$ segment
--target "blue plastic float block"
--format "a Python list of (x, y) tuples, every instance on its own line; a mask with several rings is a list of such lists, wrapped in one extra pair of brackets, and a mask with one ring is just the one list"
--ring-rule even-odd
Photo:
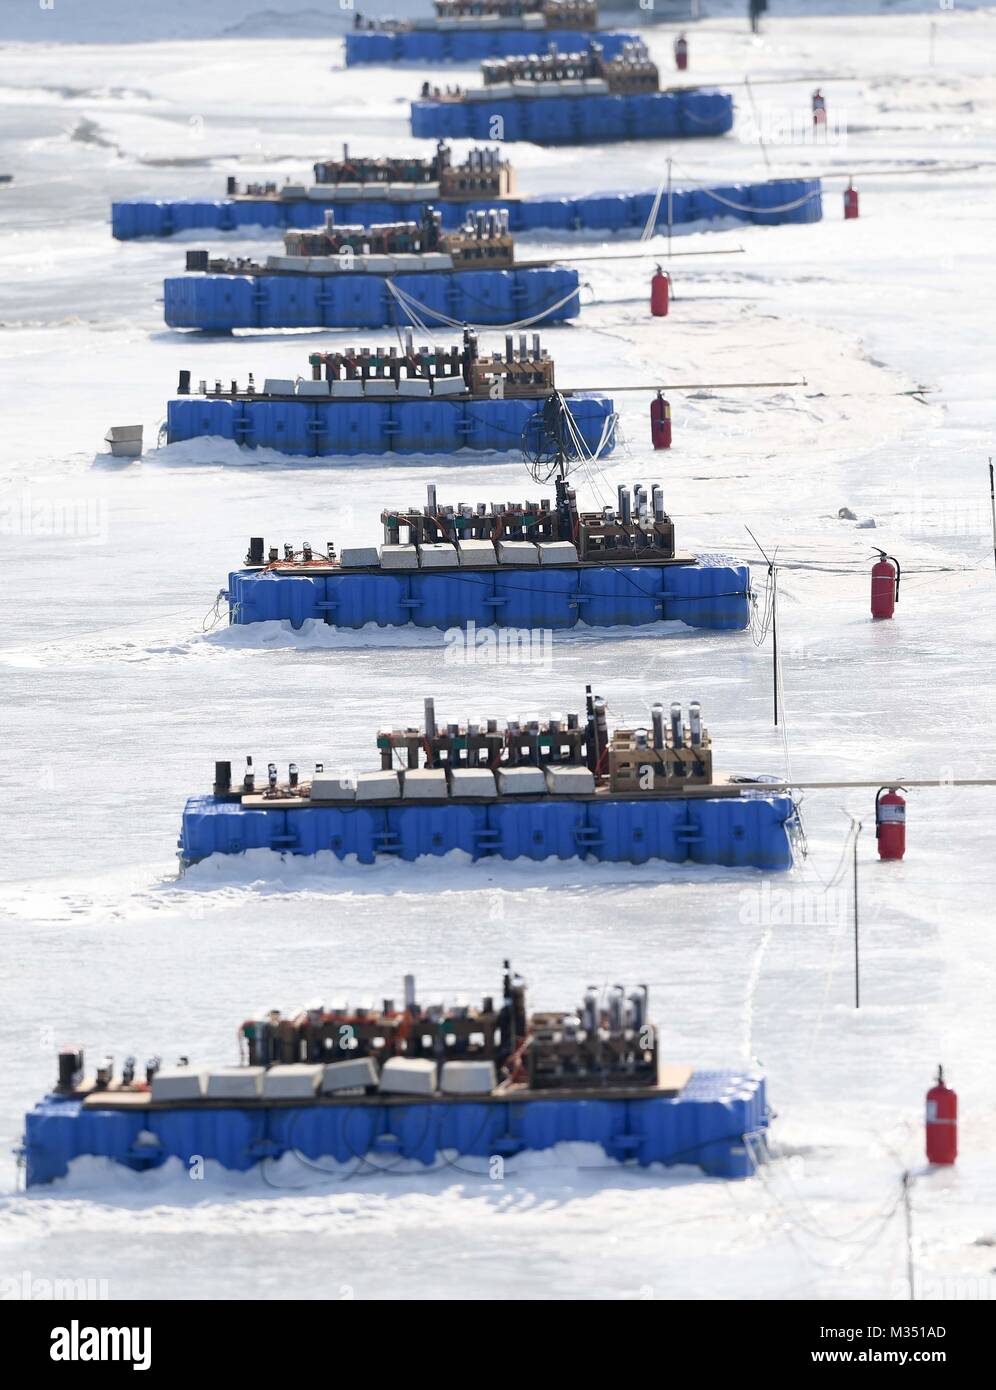
[(757, 798), (727, 798), (622, 802), (589, 802), (588, 807), (588, 832), (583, 843), (596, 858), (610, 862), (646, 863), (649, 859), (717, 865), (725, 867), (754, 867), (773, 870), (791, 867), (791, 852), (784, 826), (793, 811), (790, 797), (763, 797)]
[[(539, 417), (537, 401), (503, 400), (448, 401), (444, 399), (389, 402), (361, 401), (317, 402), (311, 399), (238, 401), (183, 396), (167, 403), (167, 437), (169, 444), (196, 438), (220, 437), (250, 448), (269, 448), (286, 454), (315, 457), (453, 452), (460, 449), (519, 451), (524, 434)], [(574, 397), (569, 404), (573, 420), (589, 448), (594, 451), (613, 412), (613, 401), (604, 397)], [(610, 435), (603, 453), (612, 453), (614, 438)]]
[(655, 858), (682, 863), (687, 857), (687, 846), (678, 829), (687, 822), (687, 801), (662, 801), (658, 802), (609, 802), (589, 805), (586, 849), (597, 859), (613, 862), (617, 859), (620, 846), (627, 846), (627, 862), (641, 864)]
[(181, 849), (185, 855), (189, 852), (198, 853), (197, 847), (210, 843), (213, 847), (210, 853), (239, 854), (252, 849), (264, 848), (282, 851), (288, 847), (286, 813), (252, 810), (235, 803), (227, 803), (208, 795), (190, 797), (184, 810)]
[(352, 573), (313, 578), (270, 571), (239, 570), (228, 574), (228, 591), (233, 623), (244, 625), (264, 621), (287, 621), (297, 630), (310, 618), (347, 628), (405, 625), (446, 630), (474, 622), (478, 628), (493, 625), (533, 630), (572, 627), (580, 620), (592, 627), (639, 625), (678, 618), (689, 626), (723, 630), (743, 629), (748, 623), (749, 568), (702, 565), (514, 569)]
[[(629, 220), (627, 226), (642, 230), (648, 223), (657, 196), (654, 192), (632, 195), (627, 199)], [(671, 226), (677, 226), (694, 220), (691, 210), (691, 194), (683, 190), (672, 190), (670, 202)], [(654, 225), (658, 228), (665, 228), (668, 224), (668, 198), (666, 191), (661, 196)]]
[(541, 861), (551, 857), (567, 860), (578, 857), (587, 825), (587, 803), (555, 802), (496, 802), (487, 807), (488, 838), (482, 843), (493, 853), (506, 860), (524, 858)]
[(443, 629), (463, 628), (471, 621), (481, 627), (495, 623), (495, 582), (493, 574), (466, 570), (437, 575), (429, 571), (412, 573), (409, 579), (410, 596), (404, 601), (410, 621), (417, 627)]
[(748, 195), (753, 209), (751, 219), (755, 224), (774, 225), (785, 223), (804, 224), (820, 221), (822, 216), (821, 184), (819, 180), (790, 180), (786, 179), (748, 186), (743, 192)]
[[(611, 409), (607, 412), (605, 408), (605, 398), (589, 397), (573, 397), (570, 406), (571, 418), (589, 450), (593, 452), (601, 445), (606, 424), (607, 415), (612, 413)], [(603, 452), (611, 452), (611, 447), (614, 443), (614, 433), (609, 433), (603, 446)]]
[[(79, 1102), (49, 1096), (27, 1116), (25, 1134), (27, 1181), (28, 1186), (65, 1176), (70, 1162), (81, 1155), (105, 1156), (138, 1172), (159, 1166), (171, 1156), (188, 1163), (198, 1154), (212, 1158), (226, 1168), (245, 1171), (254, 1166), (265, 1152), (267, 1113), (228, 1109), (220, 1111), (185, 1109), (151, 1112), (141, 1116), (86, 1107)], [(155, 1136), (158, 1144), (138, 1145), (138, 1137), (144, 1130)]]
[(733, 101), (730, 95), (719, 91), (699, 89), (676, 94), (678, 130), (676, 135), (686, 138), (721, 135), (729, 132), (733, 125)]
[[(265, 571), (261, 573), (236, 572), (229, 575), (228, 588), (230, 606), (237, 614), (235, 621), (242, 624), (274, 620), (289, 621), (294, 629), (300, 629), (306, 620), (331, 620), (327, 603), (327, 579), (302, 576), (283, 576)], [(376, 601), (376, 594), (368, 593), (363, 596), (372, 603)], [(390, 592), (389, 586), (385, 586), (385, 598)]]
[(307, 856), (331, 850), (340, 861), (353, 854), (363, 864), (372, 864), (377, 853), (394, 853), (392, 840), (388, 833), (387, 812), (382, 808), (368, 808), (360, 806), (324, 807), (290, 810), (286, 812), (286, 849), (295, 854)]
[(672, 581), (668, 568), (656, 566), (606, 566), (595, 569), (581, 570), (578, 574), (579, 585), (576, 597), (579, 619), (590, 626), (639, 625), (661, 620), (664, 615), (663, 595), (668, 587), (679, 587), (687, 582), (687, 576), (676, 575)]
[(633, 34), (555, 30), (463, 30), (458, 31), (416, 31), (392, 33), (354, 31), (346, 33), (345, 54), (346, 67), (369, 64), (386, 65), (400, 63), (474, 63), (488, 58), (526, 56), (539, 50), (544, 51), (552, 44), (561, 52), (576, 52), (586, 47), (589, 42), (598, 41), (608, 58), (615, 57), (627, 43), (636, 41)]
[[(500, 401), (478, 400), (466, 402), (466, 411), (461, 428), (460, 445), (476, 450), (516, 451), (522, 448), (523, 435), (529, 425), (537, 419), (536, 401), (510, 399)], [(576, 398), (572, 407), (572, 414), (578, 402)]]
[[(357, 274), (260, 276), (198, 273), (164, 280), (164, 318), (169, 327), (220, 330), (239, 328), (330, 327), (374, 328), (407, 323), (407, 316), (387, 290), (387, 277)], [(545, 323), (564, 321), (580, 313), (578, 271), (560, 267), (517, 270), (463, 271), (397, 275), (395, 283), (425, 306), (418, 311), (431, 321), (432, 312), (471, 323), (503, 326), (528, 318)]]
[(579, 570), (551, 569), (545, 571), (540, 567), (535, 572), (527, 570), (505, 571), (499, 568), (494, 575), (494, 622), (501, 626), (528, 629), (560, 629), (574, 626), (578, 619)]
[(744, 565), (701, 565), (674, 567), (664, 571), (662, 593), (664, 619), (681, 621), (690, 626), (723, 630), (740, 630), (749, 623), (749, 568)]
[(639, 1164), (696, 1165), (714, 1177), (743, 1178), (754, 1171), (744, 1137), (763, 1133), (770, 1122), (764, 1077), (731, 1070), (694, 1071), (679, 1096), (633, 1099), (541, 1099), (524, 1102), (423, 1102), (403, 1105), (351, 1104), (249, 1109), (187, 1107), (138, 1113), (85, 1106), (80, 1102), (47, 1095), (25, 1118), (26, 1185), (37, 1186), (66, 1176), (73, 1160), (82, 1156), (105, 1157), (134, 1171), (150, 1170), (174, 1156), (187, 1166), (198, 1156), (230, 1170), (247, 1171), (266, 1159), (294, 1152), (311, 1161), (330, 1160), (345, 1164), (379, 1153), (432, 1165), (443, 1155), (487, 1158), (548, 1149), (561, 1142), (598, 1143), (608, 1157)]
[(697, 190), (690, 194), (693, 216), (692, 220), (707, 220), (732, 219), (747, 222), (753, 221), (754, 211), (751, 185), (731, 185)]
[(164, 283), (164, 315), (167, 325), (174, 327), (195, 327), (217, 331), (260, 326), (255, 283), (251, 277), (229, 275), (168, 277)]
[(465, 850), (470, 846), (475, 858), (479, 857), (479, 846), (486, 844), (488, 837), (488, 812), (486, 806), (470, 805), (423, 807), (413, 806), (387, 808), (387, 837), (385, 852), (396, 854), (402, 860), (411, 862), (424, 856), (441, 856), (458, 849)]
[[(728, 93), (701, 89), (687, 92), (640, 93), (624, 96), (603, 94), (580, 97), (558, 96), (508, 98), (492, 101), (437, 101), (424, 98), (411, 103), (411, 134), (424, 138), (470, 138), (511, 142), (521, 139), (547, 145), (602, 143), (615, 140), (716, 136), (728, 133), (733, 126), (733, 101)], [(501, 135), (495, 130), (494, 117), (501, 117)]]
[[(588, 853), (605, 862), (643, 863), (650, 859), (775, 870), (791, 867), (791, 847), (786, 827), (794, 812), (791, 797), (759, 793), (750, 797), (672, 799), (656, 801), (497, 801), (480, 808), (449, 804), (432, 808), (410, 804), (384, 809), (358, 806), (301, 808), (285, 811), (247, 810), (239, 804), (204, 796), (191, 797), (184, 810), (179, 846), (183, 863), (194, 863), (213, 854), (238, 854), (254, 847), (307, 856), (331, 850), (339, 860), (354, 854), (361, 863), (371, 863), (378, 853), (411, 858), (460, 848), (475, 860), (490, 854), (506, 859), (584, 858)], [(483, 810), (486, 820), (463, 815), (467, 809)], [(424, 819), (430, 808), (436, 816)]]
[(370, 622), (382, 627), (405, 625), (410, 620), (411, 578), (407, 575), (329, 575), (325, 580), (326, 590), (324, 600), (318, 604), (319, 614), (329, 623), (338, 627), (359, 628)]
[[(120, 240), (146, 236), (165, 237), (195, 225), (200, 227), (231, 230), (246, 226), (312, 228), (323, 225), (327, 207), (335, 207), (352, 220), (368, 225), (420, 217), (429, 203), (341, 202), (330, 187), (329, 198), (284, 202), (235, 200), (197, 203), (140, 202), (112, 204), (112, 233)], [(822, 216), (820, 179), (803, 180), (776, 180), (768, 183), (693, 190), (671, 190), (671, 225), (724, 217), (767, 225), (818, 222)], [(513, 201), (490, 199), (474, 200), (474, 208), (507, 210), (513, 233), (537, 230), (615, 230), (645, 227), (656, 197), (655, 192), (626, 195), (593, 195), (576, 198), (538, 198)], [(454, 230), (464, 222), (467, 203), (439, 203), (444, 229)], [(668, 225), (668, 200), (662, 196), (655, 225)], [(737, 207), (724, 206), (712, 194), (720, 193)], [(804, 197), (799, 207), (790, 206)]]

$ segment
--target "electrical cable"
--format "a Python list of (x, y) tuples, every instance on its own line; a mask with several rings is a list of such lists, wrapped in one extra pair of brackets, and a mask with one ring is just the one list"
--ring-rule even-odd
[(540, 313), (507, 324), (474, 324), (452, 317), (421, 302), (396, 285), (394, 281), (387, 277), (385, 284), (389, 291), (416, 327), (428, 332), (427, 325), (418, 318), (416, 310), (451, 328), (472, 328), (476, 330), (512, 330), (528, 328), (547, 319), (551, 314), (578, 297), (581, 289), (591, 289), (587, 283), (582, 283), (558, 300), (543, 309)]

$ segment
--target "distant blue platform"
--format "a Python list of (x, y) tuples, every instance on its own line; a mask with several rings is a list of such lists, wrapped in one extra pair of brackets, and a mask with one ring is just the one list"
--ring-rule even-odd
[(299, 857), (330, 850), (339, 860), (355, 854), (359, 863), (372, 863), (379, 854), (410, 860), (462, 850), (476, 860), (491, 855), (505, 860), (590, 857), (605, 862), (644, 863), (652, 859), (738, 868), (789, 869), (793, 858), (787, 825), (795, 813), (790, 796), (758, 793), (749, 797), (683, 798), (632, 801), (508, 798), (488, 802), (424, 804), (400, 801), (388, 806), (298, 807), (284, 811), (255, 809), (208, 795), (192, 796), (185, 805), (178, 848), (185, 866), (215, 854), (236, 855), (259, 847)]
[[(307, 457), (349, 457), (366, 454), (448, 454), (458, 450), (518, 452), (525, 432), (539, 423), (541, 401), (517, 399), (455, 401), (429, 398), (380, 402), (359, 400), (317, 401), (313, 398), (238, 400), (192, 396), (173, 399), (167, 404), (167, 443), (203, 437), (221, 437), (250, 448), (269, 448), (291, 455)], [(568, 406), (576, 427), (593, 453), (615, 408), (609, 397), (569, 397)], [(601, 453), (611, 454), (614, 441), (611, 433)]]
[(508, 57), (524, 57), (537, 52), (546, 52), (552, 44), (558, 52), (584, 52), (592, 42), (598, 42), (608, 60), (616, 57), (628, 43), (639, 42), (639, 36), (631, 33), (548, 29), (496, 30), (483, 28), (478, 30), (425, 30), (397, 32), (351, 31), (346, 34), (345, 54), (346, 66), (406, 63), (475, 63), (489, 58)]
[[(164, 280), (165, 321), (170, 327), (221, 330), (240, 328), (330, 327), (375, 328), (408, 324), (409, 319), (387, 288), (387, 276), (354, 273), (268, 275), (214, 274), (194, 273)], [(569, 320), (580, 313), (578, 271), (554, 266), (549, 268), (397, 274), (391, 281), (425, 307), (417, 312), (432, 326), (434, 313), (469, 324), (507, 326), (531, 319), (533, 326)]]
[[(119, 240), (167, 237), (192, 230), (307, 229), (323, 225), (327, 208), (336, 207), (340, 220), (362, 225), (420, 219), (431, 202), (392, 202), (374, 197), (363, 201), (337, 199), (332, 185), (326, 198), (278, 199), (240, 199), (118, 202), (112, 205), (112, 235)], [(431, 203), (441, 214), (444, 230), (454, 230), (465, 220), (467, 207), (507, 210), (512, 233), (549, 230), (557, 231), (638, 232), (646, 226), (654, 205), (655, 192), (633, 194), (611, 193), (572, 197), (474, 200), (472, 204), (440, 201)], [(784, 179), (759, 183), (673, 191), (671, 201), (672, 226), (730, 219), (756, 224), (813, 223), (822, 218), (821, 184), (819, 179)], [(668, 200), (662, 199), (654, 224), (663, 230), (668, 224)]]
[(322, 1159), (348, 1164), (366, 1158), (395, 1168), (399, 1159), (431, 1165), (442, 1157), (510, 1158), (529, 1150), (544, 1150), (563, 1142), (587, 1141), (599, 1144), (608, 1157), (637, 1164), (696, 1165), (713, 1177), (745, 1178), (754, 1171), (744, 1137), (763, 1133), (770, 1122), (763, 1077), (737, 1070), (695, 1071), (679, 1096), (638, 1099), (562, 1099), (354, 1104), (237, 1108), (184, 1107), (138, 1113), (85, 1106), (79, 1101), (48, 1095), (26, 1117), (24, 1148), (27, 1186), (37, 1186), (66, 1176), (71, 1162), (80, 1156), (99, 1156), (137, 1172), (155, 1169), (174, 1156), (187, 1166), (197, 1156), (241, 1172), (293, 1151), (313, 1162)]
[[(416, 137), (439, 139), (472, 138), (492, 142), (497, 138), (506, 143), (525, 141), (543, 145), (601, 144), (627, 140), (663, 140), (725, 135), (733, 128), (733, 98), (727, 93), (705, 89), (623, 95), (599, 94), (576, 96), (545, 95), (478, 100), (415, 100), (411, 106), (411, 134)], [(496, 134), (495, 117), (502, 119), (501, 134)]]
[(478, 626), (564, 629), (582, 622), (592, 626), (635, 625), (677, 619), (692, 627), (727, 630), (743, 629), (749, 621), (749, 568), (732, 564), (713, 564), (614, 566), (477, 570), (344, 573), (319, 577), (293, 576), (271, 571), (241, 570), (229, 573), (227, 591), (232, 623), (242, 625), (273, 620), (288, 621), (296, 629), (312, 619), (347, 628), (408, 625), (446, 630), (473, 622)]

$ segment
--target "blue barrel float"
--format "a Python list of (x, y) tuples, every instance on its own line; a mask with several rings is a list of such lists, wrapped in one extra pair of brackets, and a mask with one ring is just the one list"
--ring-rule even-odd
[(354, 855), (359, 864), (371, 864), (381, 855), (408, 861), (461, 849), (475, 861), (488, 856), (505, 860), (586, 859), (616, 863), (666, 862), (781, 871), (792, 867), (789, 826), (796, 812), (790, 796), (753, 791), (750, 796), (672, 797), (637, 801), (548, 797), (468, 803), (316, 806), (263, 810), (210, 794), (192, 795), (185, 805), (178, 848), (184, 868), (216, 854), (234, 856), (259, 848), (298, 858), (330, 850), (338, 861)]
[[(220, 331), (241, 328), (337, 327), (376, 328), (408, 324), (408, 318), (388, 289), (386, 276), (342, 272), (335, 274), (244, 275), (200, 273), (167, 278), (164, 283), (165, 322), (171, 327)], [(547, 324), (569, 320), (580, 312), (580, 282), (577, 270), (554, 266), (521, 270), (461, 271), (394, 275), (390, 280), (426, 308), (418, 311), (432, 323), (433, 317), (482, 325)]]
[(719, 630), (743, 630), (749, 621), (749, 568), (711, 555), (694, 564), (573, 565), (520, 568), (504, 565), (486, 570), (349, 571), (316, 577), (283, 574), (274, 570), (244, 569), (230, 572), (226, 591), (232, 625), (248, 625), (268, 621), (287, 622), (297, 631), (308, 621), (324, 622), (338, 628), (359, 629), (369, 623), (382, 627), (413, 625), (417, 628), (447, 630), (468, 625), (560, 630), (582, 624), (593, 627), (635, 625), (678, 620), (691, 627)]
[(599, 1144), (609, 1158), (640, 1165), (695, 1165), (714, 1178), (747, 1178), (754, 1170), (748, 1145), (766, 1130), (770, 1119), (763, 1076), (736, 1070), (695, 1070), (678, 1095), (599, 1099), (545, 1098), (516, 1101), (487, 1097), (412, 1102), (405, 1099), (346, 1102), (142, 1107), (141, 1111), (88, 1104), (50, 1093), (26, 1115), (23, 1150), (28, 1188), (65, 1178), (74, 1159), (91, 1155), (139, 1173), (159, 1168), (170, 1158), (178, 1159), (186, 1172), (196, 1155), (243, 1173), (289, 1153), (351, 1165), (368, 1155), (429, 1166), (457, 1155), (487, 1159), (550, 1149), (556, 1144), (581, 1141)]
[(633, 33), (550, 29), (464, 29), (458, 30), (438, 30), (426, 29), (393, 31), (359, 30), (347, 32), (345, 39), (345, 66), (441, 63), (475, 63), (488, 58), (525, 57), (552, 44), (559, 51), (571, 52), (597, 41), (608, 60), (618, 56), (626, 46), (640, 40)]
[(561, 95), (438, 100), (424, 97), (412, 102), (410, 128), (414, 137), (441, 139), (470, 138), (495, 141), (495, 119), (500, 118), (503, 142), (525, 141), (543, 145), (599, 144), (629, 140), (664, 140), (726, 135), (733, 127), (733, 96), (716, 90), (696, 89), (665, 92), (640, 92), (627, 95), (599, 94), (571, 96)]
[[(278, 400), (238, 400), (191, 396), (167, 402), (166, 441), (171, 444), (197, 438), (222, 438), (247, 448), (267, 448), (299, 457), (347, 458), (368, 454), (448, 454), (459, 450), (519, 452), (528, 423), (536, 418), (541, 402), (527, 399), (479, 400), (418, 399), (391, 401), (323, 400), (307, 397)], [(570, 396), (566, 401), (575, 426), (590, 451), (596, 451), (615, 408), (611, 399), (599, 396)], [(611, 453), (614, 441), (611, 435), (601, 448), (602, 457)]]
[[(431, 200), (401, 203), (375, 198), (372, 189), (370, 201), (339, 200), (332, 194), (318, 198), (241, 198), (195, 201), (136, 200), (112, 204), (112, 235), (119, 240), (167, 237), (190, 230), (307, 229), (323, 225), (327, 208), (339, 208), (365, 225), (421, 218)], [(671, 226), (731, 219), (761, 225), (818, 223), (822, 216), (821, 183), (819, 179), (777, 179), (760, 183), (674, 190), (671, 197)], [(616, 192), (581, 196), (474, 200), (473, 208), (507, 210), (512, 233), (547, 231), (637, 232), (646, 228), (657, 194)], [(431, 206), (441, 213), (444, 230), (454, 230), (465, 220), (468, 204), (432, 199)], [(661, 199), (655, 225), (663, 230), (668, 222), (668, 199)]]

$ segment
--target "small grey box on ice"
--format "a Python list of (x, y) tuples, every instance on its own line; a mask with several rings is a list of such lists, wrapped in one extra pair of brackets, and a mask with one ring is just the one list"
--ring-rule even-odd
[(105, 441), (109, 445), (111, 455), (115, 457), (138, 457), (142, 455), (143, 441), (143, 425), (125, 426), (110, 427), (104, 437)]
[(523, 564), (536, 565), (540, 563), (539, 551), (535, 543), (528, 541), (511, 541), (503, 540), (498, 542), (498, 553), (501, 564)]
[(546, 787), (552, 793), (564, 795), (592, 794), (595, 788), (593, 773), (586, 767), (550, 765), (545, 770)]
[(429, 1059), (409, 1058), (388, 1058), (381, 1069), (379, 1091), (405, 1094), (430, 1095), (435, 1094), (436, 1084), (437, 1063)]
[(327, 1064), (322, 1069), (323, 1073), (320, 1088), (321, 1094), (329, 1094), (346, 1090), (355, 1090), (378, 1086), (377, 1066), (373, 1058), (356, 1058)]
[(341, 568), (375, 567), (380, 565), (380, 557), (376, 546), (360, 546), (343, 548), (340, 555)]
[(178, 1101), (202, 1098), (204, 1093), (205, 1072), (188, 1067), (172, 1067), (160, 1068), (153, 1077), (150, 1090), (150, 1100), (155, 1101)]
[(403, 799), (409, 800), (422, 799), (445, 799), (447, 795), (446, 769), (423, 769), (406, 770), (401, 774)]
[(254, 1099), (262, 1094), (263, 1080), (265, 1069), (259, 1066), (218, 1068), (207, 1073), (206, 1095), (210, 1099)]
[(361, 774), (357, 778), (355, 800), (360, 801), (391, 799), (398, 799), (400, 795), (400, 787), (397, 773), (392, 771), (379, 771)]
[(492, 1061), (480, 1061), (457, 1060), (444, 1062), (441, 1070), (440, 1089), (443, 1093), (457, 1095), (481, 1095), (490, 1094), (495, 1088), (497, 1081), (495, 1066)]
[(538, 547), (540, 564), (553, 564), (576, 563), (578, 559), (577, 550), (573, 543), (565, 541), (557, 541), (553, 542), (539, 542)]
[(271, 1066), (265, 1073), (263, 1084), (263, 1097), (273, 1099), (285, 1099), (308, 1098), (316, 1094), (322, 1078), (323, 1067), (319, 1064), (307, 1064), (300, 1063)]
[(457, 552), (453, 544), (446, 542), (433, 542), (418, 546), (419, 561), (421, 568), (427, 569), (453, 567), (458, 564)]
[(498, 768), (497, 773), (498, 790), (501, 795), (530, 795), (546, 793), (546, 784), (543, 769), (536, 767), (516, 767), (514, 768)]
[(418, 550), (415, 545), (403, 544), (385, 544), (380, 547), (380, 561), (382, 568), (413, 570), (418, 568)]
[(315, 801), (352, 802), (356, 799), (355, 779), (350, 778), (344, 773), (327, 772), (314, 775), (311, 784), (310, 800)]
[(450, 377), (433, 377), (433, 395), (437, 397), (457, 395), (461, 395), (467, 393), (467, 387), (463, 377), (458, 375)]
[(456, 546), (458, 559), (462, 567), (474, 568), (495, 567), (497, 560), (494, 546), (491, 541), (484, 539), (457, 540)]
[(449, 779), (451, 795), (455, 797), (479, 797), (492, 798), (496, 796), (496, 786), (494, 773), (486, 768), (454, 768), (448, 770), (447, 775)]

